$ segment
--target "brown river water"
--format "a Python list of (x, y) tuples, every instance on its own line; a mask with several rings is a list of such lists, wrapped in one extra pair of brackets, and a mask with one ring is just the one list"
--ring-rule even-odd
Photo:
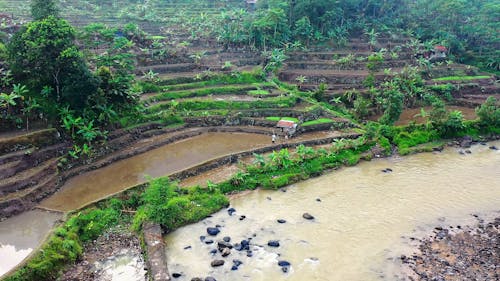
[[(320, 177), (289, 186), (286, 192), (259, 190), (238, 195), (231, 199), (231, 205), (237, 212), (231, 216), (223, 210), (200, 222), (181, 228), (166, 236), (168, 265), (171, 273), (183, 273), (177, 280), (190, 280), (194, 277), (214, 276), (218, 281), (259, 280), (316, 280), (341, 281), (400, 280), (402, 273), (398, 256), (411, 254), (414, 245), (408, 237), (422, 237), (438, 225), (444, 226), (473, 223), (473, 213), (500, 217), (500, 151), (489, 150), (488, 146), (476, 145), (471, 148), (471, 154), (460, 155), (457, 148), (448, 148), (440, 153), (427, 153), (409, 156), (374, 160), (338, 170)], [(233, 249), (228, 257), (222, 258), (220, 253), (213, 255), (209, 253), (217, 245), (201, 243), (200, 239), (202, 235), (217, 242), (225, 236), (231, 237), (233, 243), (249, 238), (253, 257), (248, 257), (245, 251), (238, 252)], [(219, 234), (213, 238), (207, 235), (206, 228), (221, 225)], [(226, 264), (214, 269), (209, 265), (213, 259), (224, 259)], [(285, 274), (278, 265), (282, 259), (292, 264)], [(316, 217), (312, 222), (301, 218), (305, 211)], [(243, 262), (236, 271), (231, 270), (234, 258)], [(269, 240), (279, 240), (280, 247), (272, 248), (267, 245)], [(278, 224), (276, 219), (285, 219), (286, 223)], [(391, 168), (392, 172), (385, 173), (380, 170)], [(500, 146), (499, 141), (488, 144)], [(244, 220), (240, 220), (241, 215), (247, 216)]]
[(167, 175), (177, 172), (218, 157), (269, 145), (271, 141), (270, 136), (244, 133), (208, 133), (180, 141), (122, 160), (118, 161), (100, 169), (88, 172), (72, 178), (66, 182), (59, 192), (41, 202), (40, 207), (51, 210), (66, 211), (77, 209), (89, 203), (104, 197), (121, 191), (127, 188), (146, 182), (147, 175), (154, 178)]

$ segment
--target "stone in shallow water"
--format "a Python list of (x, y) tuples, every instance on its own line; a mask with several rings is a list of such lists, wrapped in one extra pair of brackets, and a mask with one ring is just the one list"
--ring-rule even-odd
[(172, 277), (177, 278), (181, 277), (183, 275), (180, 273), (174, 273), (173, 272)]
[(303, 218), (309, 220), (313, 220), (314, 218), (315, 217), (310, 214), (306, 212), (306, 213), (303, 214)]
[(229, 208), (227, 211), (230, 216), (234, 215), (232, 214), (236, 212), (237, 211), (233, 208)]
[(291, 265), (290, 262), (283, 260), (281, 261), (280, 262), (279, 260), (278, 265), (282, 267), (285, 266), (289, 266)]
[(218, 267), (224, 265), (225, 261), (223, 260), (214, 260), (211, 262), (211, 266), (214, 267)]
[(281, 224), (286, 223), (286, 220), (284, 219), (278, 219), (277, 222)]
[(217, 227), (208, 227), (207, 229), (207, 233), (212, 236), (216, 236), (220, 231)]
[(206, 277), (204, 281), (218, 281), (214, 278), (209, 276), (210, 277)]
[(273, 247), (279, 247), (280, 245), (280, 244), (278, 240), (272, 240), (268, 241), (268, 246)]
[(231, 254), (231, 250), (228, 248), (224, 248), (221, 253), (222, 257), (225, 257)]
[(225, 236), (223, 239), (224, 242), (230, 242), (231, 240), (232, 239), (228, 236)]

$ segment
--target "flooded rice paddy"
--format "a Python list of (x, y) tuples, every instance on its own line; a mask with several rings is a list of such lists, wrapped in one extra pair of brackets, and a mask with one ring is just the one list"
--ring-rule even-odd
[[(181, 277), (175, 280), (190, 280), (194, 277), (212, 276), (219, 280), (288, 280), (340, 280), (360, 281), (379, 280), (399, 280), (401, 272), (399, 256), (412, 252), (412, 245), (408, 237), (422, 237), (437, 225), (445, 226), (464, 223), (472, 218), (471, 214), (487, 214), (500, 215), (500, 151), (491, 150), (486, 146), (478, 145), (471, 148), (471, 154), (459, 154), (457, 148), (449, 148), (441, 153), (428, 153), (409, 156), (375, 160), (339, 170), (326, 175), (290, 186), (285, 192), (260, 190), (238, 195), (231, 200), (231, 206), (237, 210), (231, 217), (225, 209), (198, 223), (181, 228), (165, 237), (167, 246), (168, 265), (171, 273), (182, 273)], [(218, 251), (215, 255), (210, 253), (225, 236), (231, 237), (231, 244), (249, 239), (251, 252), (234, 250), (224, 259)], [(216, 236), (209, 236), (205, 228), (220, 225), (220, 233)], [(218, 259), (226, 261), (221, 267), (211, 267), (211, 261)], [(287, 261), (291, 264), (284, 273), (278, 261)], [(279, 240), (280, 247), (268, 247), (269, 240)], [(302, 215), (307, 212), (316, 218), (307, 221)], [(234, 260), (238, 260), (243, 263), (233, 270)], [(277, 219), (284, 219), (286, 223), (278, 223)], [(213, 244), (206, 244), (207, 240), (214, 240)], [(393, 171), (383, 172), (387, 167)], [(490, 143), (499, 146), (500, 142)]]
[(40, 206), (49, 210), (68, 211), (73, 210), (106, 196), (116, 193), (133, 186), (146, 182), (148, 175), (153, 178), (168, 175), (218, 157), (252, 149), (270, 144), (270, 136), (258, 134), (240, 133), (207, 133), (201, 135), (173, 143), (111, 164), (105, 167), (79, 175), (67, 181), (58, 193), (41, 202)]

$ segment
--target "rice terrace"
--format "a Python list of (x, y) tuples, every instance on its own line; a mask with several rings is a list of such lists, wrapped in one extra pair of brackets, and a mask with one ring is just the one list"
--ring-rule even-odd
[(118, 280), (241, 281), (245, 280), (410, 281), (500, 280), (500, 47), (500, 2), (489, 0), (139, 0), (0, 0), (0, 280)]

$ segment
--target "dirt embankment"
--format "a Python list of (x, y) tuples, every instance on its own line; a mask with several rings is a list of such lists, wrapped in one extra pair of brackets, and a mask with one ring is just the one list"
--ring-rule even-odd
[(422, 240), (419, 246), (419, 252), (410, 257), (402, 256), (402, 261), (412, 270), (413, 276), (408, 277), (409, 280), (430, 281), (461, 281), (472, 280), (485, 281), (500, 280), (500, 216), (490, 222), (486, 222), (477, 216), (474, 216), (479, 220), (476, 226), (451, 226), (448, 228), (436, 227), (432, 235)]

